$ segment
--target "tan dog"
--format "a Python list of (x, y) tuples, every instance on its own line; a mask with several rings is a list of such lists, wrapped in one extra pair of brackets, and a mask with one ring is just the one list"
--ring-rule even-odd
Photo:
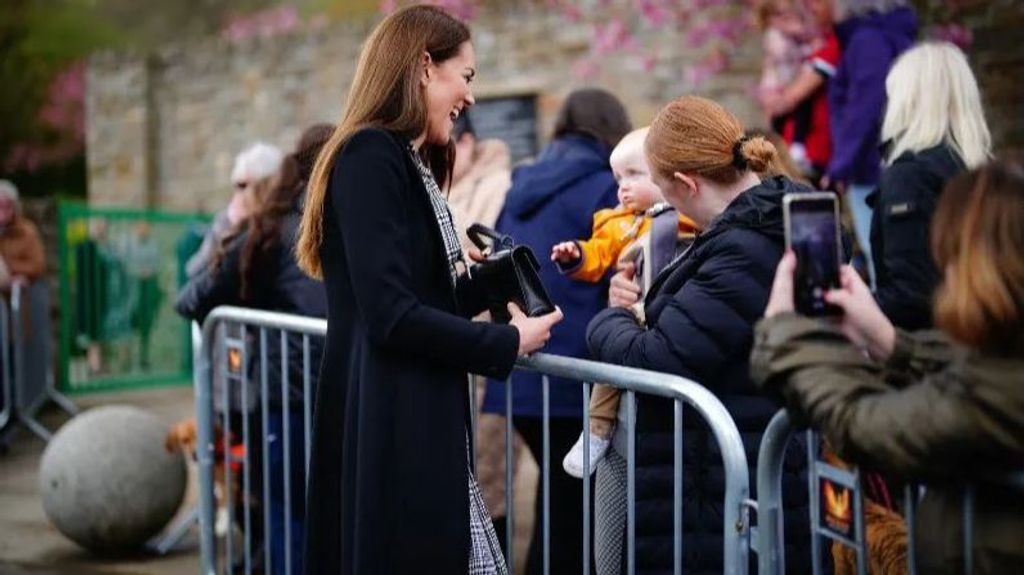
[[(223, 434), (220, 429), (216, 429), (214, 443), (217, 448), (215, 450), (214, 467), (215, 496), (217, 500), (217, 516), (215, 530), (218, 536), (226, 535), (229, 516), (236, 502), (241, 501), (239, 482), (239, 473), (235, 472), (231, 473), (231, 503), (225, 502), (225, 495), (227, 491), (226, 478), (226, 463), (223, 451)], [(165, 438), (165, 448), (169, 453), (178, 451), (195, 460), (197, 441), (197, 426), (195, 418), (191, 417), (178, 422), (172, 425)]]

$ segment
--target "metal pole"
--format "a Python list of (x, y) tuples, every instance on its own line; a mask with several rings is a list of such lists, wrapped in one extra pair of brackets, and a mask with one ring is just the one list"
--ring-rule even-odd
[(288, 340), (288, 332), (282, 329), (280, 333), (281, 371), (281, 407), (283, 419), (283, 445), (284, 467), (283, 471), (285, 518), (285, 543), (284, 552), (285, 570), (286, 575), (291, 575), (292, 569), (292, 533), (291, 526), (292, 520), (290, 439), (290, 410)]
[(200, 535), (200, 567), (202, 575), (216, 575), (216, 539), (214, 529), (216, 510), (214, 491), (214, 468), (213, 400), (211, 389), (211, 359), (213, 351), (213, 332), (219, 321), (215, 318), (204, 323), (197, 363), (194, 367), (194, 391), (196, 399), (197, 435), (196, 455), (199, 475)]
[[(247, 329), (244, 324), (240, 324), (239, 329), (240, 355), (241, 405), (243, 436), (243, 469), (244, 525), (244, 565), (246, 575), (251, 575), (252, 569), (252, 520), (251, 505), (252, 491), (251, 478), (252, 474), (251, 455), (251, 440), (249, 400), (248, 396), (249, 386), (249, 359)], [(234, 512), (229, 509), (229, 513)]]
[(591, 539), (592, 535), (590, 509), (590, 483), (591, 471), (589, 431), (590, 411), (590, 384), (584, 382), (582, 386), (583, 404), (583, 462), (583, 551), (582, 562), (584, 575), (589, 575), (590, 571)]
[[(766, 575), (783, 575), (785, 571), (785, 562), (784, 523), (782, 497), (782, 479), (786, 450), (794, 433), (787, 412), (780, 409), (770, 421), (765, 431), (759, 448), (757, 473), (758, 513), (758, 529), (757, 544), (759, 564), (759, 573)], [(809, 470), (808, 476), (811, 482), (815, 481), (813, 470)]]
[(267, 345), (266, 327), (261, 327), (259, 337), (261, 382), (260, 391), (261, 397), (262, 449), (262, 469), (264, 524), (264, 549), (265, 565), (267, 569), (273, 570), (272, 553), (272, 524), (270, 500), (271, 477), (270, 473), (268, 444), (270, 440), (269, 419), (269, 396)]
[(543, 570), (545, 575), (550, 575), (550, 451), (550, 384), (548, 375), (543, 375), (542, 380), (543, 417), (542, 415), (543, 439), (542, 475), (543, 481)]
[[(222, 398), (224, 411), (222, 415), (222, 443), (224, 467), (225, 501), (230, 502), (234, 501), (232, 494), (232, 476), (233, 456), (231, 448), (231, 424), (230, 420), (231, 404), (231, 383), (232, 375), (229, 369), (228, 353), (225, 338), (226, 325), (218, 332), (217, 344), (220, 351), (219, 356), (223, 361), (221, 368), (223, 379)], [(225, 563), (229, 571), (233, 563), (233, 557), (234, 547), (232, 534), (233, 530), (233, 514), (229, 508), (227, 528), (227, 535), (225, 539)]]
[(635, 474), (636, 442), (636, 416), (635, 393), (631, 390), (626, 392), (628, 444), (627, 449), (627, 574), (632, 575), (636, 574), (635, 555), (635, 529), (636, 518), (635, 501), (636, 495)]
[(303, 403), (304, 425), (304, 434), (305, 480), (308, 485), (310, 457), (311, 457), (311, 432), (312, 420), (311, 397), (312, 393), (311, 386), (311, 374), (309, 334), (302, 334), (303, 356)]
[(682, 575), (683, 553), (683, 514), (682, 510), (683, 504), (683, 407), (682, 401), (674, 400), (674, 434), (673, 441), (674, 445), (673, 512), (673, 537), (674, 575)]
[(815, 470), (818, 446), (817, 435), (813, 430), (806, 431), (807, 466), (809, 479), (808, 483), (809, 491), (809, 510), (811, 529), (812, 570), (815, 575), (821, 574), (822, 560), (821, 537), (818, 533), (818, 524), (820, 520), (820, 480)]
[(514, 463), (513, 459), (514, 449), (513, 409), (513, 394), (511, 376), (505, 383), (506, 398), (505, 396), (506, 408), (505, 412), (506, 418), (506, 435), (505, 439), (506, 449), (506, 533), (506, 548), (507, 562), (510, 569), (514, 569), (514, 543), (515, 523), (514, 500)]

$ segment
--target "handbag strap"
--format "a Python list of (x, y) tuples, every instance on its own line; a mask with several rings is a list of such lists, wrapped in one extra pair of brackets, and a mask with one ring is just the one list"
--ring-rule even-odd
[(497, 252), (503, 249), (510, 249), (514, 247), (515, 243), (512, 237), (501, 233), (480, 223), (473, 223), (467, 230), (467, 235), (472, 242), (482, 250), (492, 246)]

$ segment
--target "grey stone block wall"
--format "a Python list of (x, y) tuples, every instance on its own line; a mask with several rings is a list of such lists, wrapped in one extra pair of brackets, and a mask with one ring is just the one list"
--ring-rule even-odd
[[(334, 23), (330, 27), (273, 38), (256, 38), (233, 44), (216, 39), (168, 47), (153, 55), (103, 54), (91, 58), (88, 74), (87, 117), (87, 155), (90, 202), (208, 212), (221, 208), (230, 194), (229, 175), (235, 153), (258, 138), (290, 150), (303, 128), (317, 121), (338, 121), (361, 46), (375, 20)], [(686, 83), (684, 70), (708, 52), (687, 47), (683, 34), (672, 26), (640, 33), (645, 50), (656, 58), (653, 69), (645, 71), (634, 54), (612, 54), (603, 58), (599, 75), (584, 82), (573, 75), (574, 64), (591, 49), (593, 21), (571, 23), (541, 3), (493, 3), (472, 23), (479, 70), (475, 91), (476, 97), (537, 93), (539, 134), (548, 135), (561, 99), (576, 86), (599, 85), (621, 96), (637, 125), (648, 123), (663, 104), (684, 93), (696, 92), (721, 102), (749, 126), (763, 124), (751, 94), (760, 68), (760, 36), (754, 30), (730, 51), (730, 67), (697, 88)], [(970, 57), (978, 69), (998, 147), (1024, 149), (1020, 72), (1024, 66), (1024, 55), (1017, 42), (1021, 5), (1001, 0), (974, 9), (966, 20), (977, 40)], [(735, 18), (747, 17), (736, 7)]]

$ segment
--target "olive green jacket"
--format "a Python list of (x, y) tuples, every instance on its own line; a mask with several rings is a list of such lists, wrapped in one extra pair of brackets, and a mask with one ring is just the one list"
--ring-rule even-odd
[(994, 485), (980, 478), (1024, 471), (1024, 358), (990, 357), (954, 344), (939, 332), (898, 333), (893, 355), (884, 363), (873, 361), (851, 344), (837, 328), (826, 321), (785, 314), (761, 321), (756, 329), (751, 362), (752, 378), (764, 391), (781, 397), (795, 422), (820, 430), (842, 458), (906, 479), (929, 484), (919, 510), (916, 554), (922, 572), (956, 573), (962, 569), (962, 483), (975, 482), (977, 495), (974, 529), (975, 573), (1024, 572), (1024, 492)]

